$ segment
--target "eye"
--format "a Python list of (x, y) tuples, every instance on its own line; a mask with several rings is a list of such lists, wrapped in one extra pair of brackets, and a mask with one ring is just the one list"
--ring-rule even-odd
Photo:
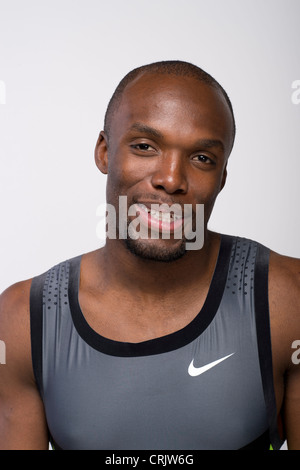
[(157, 152), (154, 146), (149, 144), (149, 143), (144, 142), (140, 142), (138, 143), (134, 143), (130, 145), (131, 148), (134, 154), (143, 156), (144, 155), (151, 156), (156, 154)]
[(206, 164), (210, 164), (214, 165), (215, 164), (214, 160), (213, 160), (207, 156), (202, 154), (199, 154), (192, 157), (192, 159), (193, 161)]
[(149, 144), (143, 143), (138, 144), (132, 145), (132, 148), (144, 151), (146, 151), (150, 149), (152, 149), (152, 148)]

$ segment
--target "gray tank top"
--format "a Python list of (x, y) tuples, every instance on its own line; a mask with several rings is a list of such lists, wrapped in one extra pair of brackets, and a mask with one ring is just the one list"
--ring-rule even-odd
[(282, 444), (277, 431), (276, 408), (273, 383), (268, 304), (268, 249), (248, 239), (222, 235), (219, 256), (206, 300), (199, 314), (185, 328), (166, 336), (139, 343), (129, 343), (110, 340), (95, 332), (84, 319), (78, 300), (81, 255), (63, 262), (33, 279), (30, 298), (32, 354), (35, 377), (44, 405), (51, 441), (55, 449), (178, 450), (268, 449), (270, 444), (277, 450)]

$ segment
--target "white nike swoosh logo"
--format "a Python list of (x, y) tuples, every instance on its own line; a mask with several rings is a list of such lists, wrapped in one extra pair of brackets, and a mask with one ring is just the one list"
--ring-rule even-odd
[(222, 358), (208, 364), (204, 366), (198, 368), (194, 367), (194, 358), (191, 362), (189, 366), (188, 371), (189, 375), (193, 377), (198, 376), (203, 373), (212, 368), (221, 362), (225, 360), (234, 354), (236, 353), (232, 353), (232, 354), (226, 356)]

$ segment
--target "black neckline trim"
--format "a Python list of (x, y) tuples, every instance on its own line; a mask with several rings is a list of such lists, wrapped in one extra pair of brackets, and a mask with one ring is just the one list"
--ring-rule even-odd
[(132, 343), (115, 341), (102, 336), (90, 327), (81, 310), (78, 297), (79, 289), (81, 256), (69, 260), (70, 264), (69, 275), (69, 285), (68, 290), (71, 313), (74, 325), (78, 333), (87, 344), (99, 351), (109, 355), (121, 357), (129, 357), (146, 356), (160, 354), (181, 348), (195, 339), (206, 329), (213, 319), (217, 311), (221, 301), (225, 286), (229, 265), (233, 237), (226, 235), (221, 235), (220, 248), (216, 265), (208, 293), (206, 299), (202, 308), (196, 317), (187, 325), (181, 329), (165, 336), (137, 343)]

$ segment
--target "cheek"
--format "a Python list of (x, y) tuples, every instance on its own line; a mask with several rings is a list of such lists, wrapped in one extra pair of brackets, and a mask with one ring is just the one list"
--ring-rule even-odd
[(128, 185), (135, 184), (135, 182), (141, 181), (147, 178), (154, 171), (154, 167), (155, 161), (150, 158), (139, 158), (130, 154), (120, 146), (119, 148), (114, 149), (113, 153), (108, 153), (108, 172), (117, 184), (123, 184)]
[(222, 176), (218, 174), (212, 174), (204, 173), (196, 179), (198, 180), (194, 180), (192, 185), (190, 185), (190, 199), (199, 204), (204, 204), (204, 211), (205, 223), (207, 224), (211, 214), (217, 197), (221, 189), (222, 181)]
[(115, 200), (120, 195), (126, 195), (130, 189), (134, 187), (147, 178), (149, 172), (149, 168), (144, 160), (142, 161), (138, 161), (134, 158), (127, 158), (120, 153), (109, 156), (108, 160), (107, 189), (107, 200)]
[(191, 177), (189, 187), (190, 193), (194, 194), (194, 198), (198, 200), (202, 201), (202, 203), (208, 203), (215, 200), (221, 189), (222, 177), (221, 175), (214, 172), (204, 172), (197, 174), (196, 178), (192, 179)]

